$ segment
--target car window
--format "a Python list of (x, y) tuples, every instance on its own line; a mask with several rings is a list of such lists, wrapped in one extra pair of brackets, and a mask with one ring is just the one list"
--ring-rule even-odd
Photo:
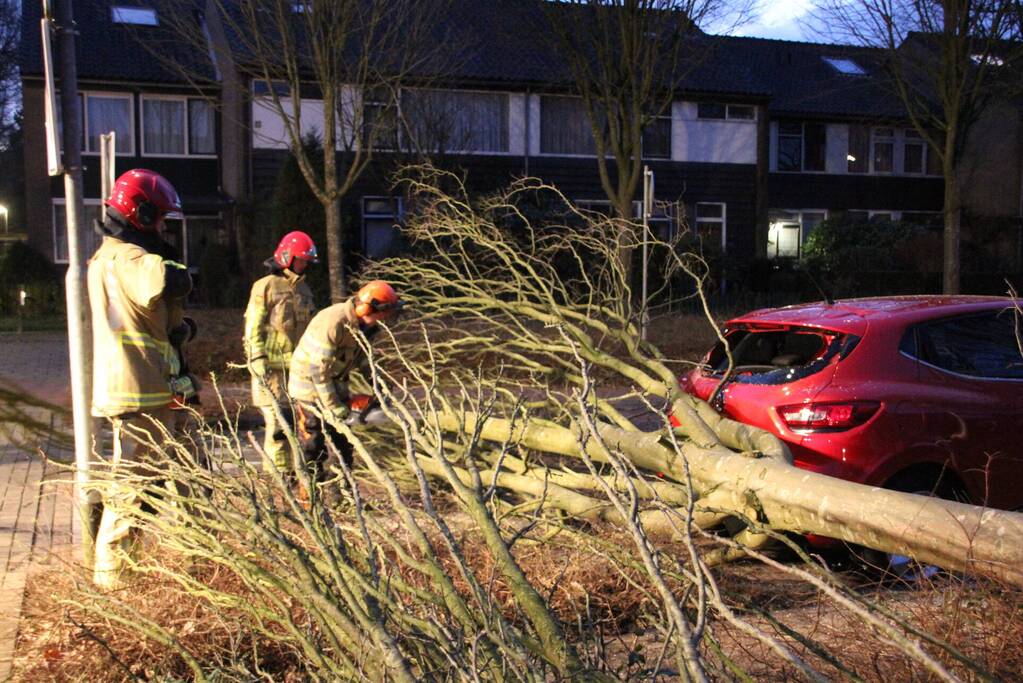
[[(794, 381), (818, 372), (828, 365), (836, 356), (844, 357), (853, 349), (858, 337), (815, 328), (789, 327), (762, 329), (741, 327), (726, 332), (726, 339), (732, 350), (733, 363), (732, 381), (749, 384), (782, 384)], [(728, 368), (728, 358), (723, 344), (719, 343), (711, 351), (705, 361), (710, 374), (719, 375), (724, 374)]]
[(1023, 354), (1018, 346), (1015, 331), (1015, 319), (1011, 309), (977, 315), (950, 318), (919, 325), (916, 331), (918, 357), (922, 360), (945, 370), (971, 376), (991, 378), (1023, 379)]

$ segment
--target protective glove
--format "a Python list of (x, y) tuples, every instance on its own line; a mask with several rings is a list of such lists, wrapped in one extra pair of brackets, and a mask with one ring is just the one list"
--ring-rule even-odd
[(344, 404), (340, 404), (330, 409), (331, 418), (338, 423), (343, 423), (350, 415), (351, 411), (348, 405)]
[(260, 358), (251, 359), (249, 365), (250, 373), (256, 378), (266, 378), (269, 374), (270, 371), (266, 357), (258, 357)]

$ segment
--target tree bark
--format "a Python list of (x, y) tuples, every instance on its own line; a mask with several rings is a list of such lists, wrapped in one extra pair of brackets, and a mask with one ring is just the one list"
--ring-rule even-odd
[(956, 162), (956, 132), (953, 126), (949, 126), (946, 132), (943, 169), (944, 179), (943, 222), (943, 294), (960, 294), (961, 288), (961, 265), (960, 258), (961, 222), (959, 189)]
[[(904, 555), (953, 570), (968, 571), (1023, 586), (1023, 514), (1002, 511), (862, 485), (803, 470), (770, 458), (754, 458), (722, 449), (699, 448), (690, 443), (682, 444), (680, 460), (658, 433), (630, 432), (602, 424), (599, 432), (609, 446), (618, 449), (639, 468), (661, 465), (674, 479), (685, 481), (687, 473), (692, 477), (697, 495), (714, 493), (715, 504), (777, 531), (818, 534), (886, 552)], [(541, 451), (579, 457), (581, 435), (552, 423), (537, 424), (490, 418), (479, 426), (481, 438), (502, 443), (510, 441)], [(441, 415), (441, 427), (457, 431), (461, 424), (455, 415)], [(466, 416), (464, 427), (469, 433), (476, 428), (475, 416)], [(597, 459), (599, 448), (591, 442), (586, 447), (591, 458)]]

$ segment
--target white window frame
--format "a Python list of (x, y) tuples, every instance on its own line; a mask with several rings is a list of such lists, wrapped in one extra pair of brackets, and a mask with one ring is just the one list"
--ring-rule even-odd
[[(403, 198), (399, 196), (385, 195), (363, 195), (360, 199), (360, 210), (361, 246), (364, 255), (367, 249), (366, 237), (367, 235), (366, 224), (367, 220), (392, 219), (395, 224), (399, 223), (404, 215), (404, 207)], [(388, 213), (376, 212), (367, 212), (366, 207), (369, 201), (385, 201), (390, 203), (394, 210)]]
[[(553, 93), (542, 93), (538, 95), (539, 103), (539, 108), (536, 134), (539, 140), (543, 138), (540, 129), (542, 125), (542, 112), (544, 97), (572, 98), (582, 101), (583, 97)], [(544, 152), (541, 147), (535, 156), (558, 158), (573, 158), (596, 159), (598, 154)], [(646, 156), (641, 149), (641, 158), (656, 161), (671, 161), (674, 142), (674, 125), (669, 125), (669, 147), (667, 156)], [(673, 120), (672, 111), (673, 104), (667, 108), (663, 114), (651, 117), (651, 120), (661, 119), (666, 120), (671, 124)], [(609, 160), (613, 156), (609, 150), (605, 156)]]
[[(394, 137), (395, 147), (378, 145), (379, 140), (365, 148), (375, 153), (379, 152), (392, 153), (401, 152), (403, 148), (403, 123), (401, 107), (401, 98), (402, 88), (398, 89), (396, 100), (393, 104), (395, 115), (395, 130)], [(385, 112), (390, 103), (383, 99), (367, 98), (364, 91), (360, 96), (360, 102), (359, 119), (357, 129), (357, 134), (361, 139), (366, 122), (366, 106), (379, 107)], [(365, 146), (365, 142), (360, 141), (358, 144)]]
[(668, 147), (666, 156), (649, 156), (642, 148), (642, 135), (641, 138), (641, 156), (643, 159), (658, 160), (671, 160), (674, 141), (672, 119), (672, 107), (668, 106), (666, 110), (661, 114), (656, 116), (652, 116), (648, 125), (643, 132), (645, 133), (648, 127), (658, 121), (667, 122), (668, 126)]
[[(190, 97), (186, 95), (152, 94), (146, 92), (140, 96), (140, 110), (141, 124), (140, 128), (141, 138), (141, 157), (171, 158), (198, 158), (213, 159), (217, 158), (217, 153), (191, 153), (189, 100), (206, 100), (200, 97)], [(185, 154), (177, 154), (150, 152), (145, 149), (145, 100), (162, 101), (179, 101), (183, 103)], [(214, 145), (216, 148), (216, 116), (214, 111)]]
[[(902, 174), (910, 176), (923, 176), (927, 175), (928, 146), (925, 140), (912, 128), (903, 128), (901, 131), (901, 141), (902, 143), (899, 156), (900, 170)], [(921, 162), (921, 171), (908, 171), (905, 166), (905, 158), (906, 148), (912, 145), (918, 145), (922, 147)], [(915, 135), (918, 137), (911, 137)]]
[[(693, 210), (693, 228), (698, 237), (699, 232), (697, 227), (699, 223), (719, 223), (721, 226), (721, 249), (723, 253), (727, 251), (727, 203), (723, 202), (709, 202), (706, 201), (694, 203)], [(721, 206), (721, 217), (707, 217), (701, 218), (699, 215), (699, 206)]]
[[(823, 220), (827, 220), (830, 216), (830, 212), (826, 209), (805, 208), (799, 209), (789, 209), (781, 208), (777, 209), (770, 209), (768, 213), (777, 212), (789, 214), (795, 216), (797, 219), (791, 222), (797, 222), (799, 226), (799, 237), (796, 257), (767, 253), (767, 259), (788, 258), (802, 259), (803, 247), (805, 241), (804, 234), (806, 227), (804, 221), (804, 214), (823, 214)], [(776, 222), (769, 219), (769, 233), (771, 223)]]
[[(720, 118), (716, 117), (701, 117), (699, 113), (699, 106), (701, 102), (696, 102), (696, 120), (711, 121), (720, 121), (727, 120), (736, 121), (755, 122), (758, 116), (757, 107), (752, 104), (733, 103), (717, 101), (706, 101), (701, 104), (718, 104), (725, 107), (725, 116)], [(752, 109), (753, 114), (752, 118), (737, 116), (732, 115), (732, 107), (739, 107)]]
[[(573, 98), (582, 102), (583, 98), (579, 96), (559, 94), (557, 93), (539, 93), (539, 116), (537, 122), (537, 129), (536, 133), (539, 143), (539, 151), (537, 156), (545, 157), (566, 158), (596, 159), (598, 155), (593, 154), (544, 152), (542, 148), (542, 139), (543, 141), (542, 129), (544, 97)], [(588, 113), (584, 112), (583, 116), (587, 116), (587, 122), (589, 126)], [(589, 200), (579, 200), (582, 201), (591, 201)]]
[[(513, 148), (511, 117), (512, 113), (511, 108), (512, 92), (501, 90), (466, 89), (439, 88), (400, 88), (396, 107), (398, 127), (397, 135), (398, 149), (407, 151), (411, 148), (405, 139), (406, 135), (403, 123), (403, 112), (401, 106), (402, 97), (405, 92), (413, 92), (417, 90), (425, 90), (433, 92), (456, 93), (489, 94), (503, 95), (508, 125), (506, 144), (507, 144), (507, 151), (454, 150), (445, 150), (445, 154), (493, 156), (522, 156), (511, 152)], [(378, 100), (368, 100), (374, 104), (380, 104)], [(393, 151), (385, 149), (373, 151)]]
[[(900, 150), (897, 141), (898, 136), (896, 132), (896, 126), (872, 126), (870, 136), (870, 158), (869, 171), (870, 175), (888, 176), (897, 174), (899, 164), (898, 153)], [(876, 149), (877, 144), (890, 144), (892, 149), (891, 158), (891, 169), (887, 171), (876, 170), (876, 163), (877, 160)], [(885, 130), (891, 131), (891, 135), (882, 135), (877, 132)]]
[[(53, 262), (56, 264), (65, 264), (69, 263), (69, 258), (57, 259), (57, 253), (58, 238), (57, 233), (57, 223), (56, 206), (64, 206), (66, 212), (66, 199), (62, 198), (53, 198), (51, 201), (51, 235), (53, 254)], [(102, 200), (98, 198), (87, 198), (82, 200), (85, 207), (102, 206)], [(86, 226), (87, 231), (92, 231), (92, 224)], [(64, 227), (66, 238), (66, 224)], [(87, 254), (86, 258), (92, 254)]]
[(81, 104), (82, 110), (83, 144), (82, 155), (99, 156), (100, 150), (94, 151), (87, 149), (89, 144), (88, 107), (88, 98), (93, 96), (104, 98), (127, 100), (129, 105), (130, 150), (126, 152), (119, 152), (115, 150), (115, 156), (136, 156), (136, 147), (135, 143), (136, 131), (135, 100), (134, 94), (115, 91), (89, 91), (80, 92), (82, 99)]
[(190, 237), (189, 224), (189, 220), (223, 220), (222, 214), (216, 213), (214, 214), (192, 214), (183, 216), (181, 219), (173, 219), (181, 222), (181, 238), (180, 253), (181, 263), (186, 266), (190, 273), (195, 274), (199, 272), (199, 263), (193, 264), (189, 262), (189, 243)]

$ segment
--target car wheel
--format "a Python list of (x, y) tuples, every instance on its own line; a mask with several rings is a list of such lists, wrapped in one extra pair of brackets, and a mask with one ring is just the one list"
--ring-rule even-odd
[[(895, 581), (907, 584), (913, 584), (932, 578), (943, 570), (938, 566), (918, 563), (910, 557), (892, 553), (886, 553), (863, 547), (856, 547), (853, 551), (853, 555), (862, 568), (884, 580)], [(952, 476), (943, 472), (923, 471), (906, 471), (888, 480), (882, 488), (925, 496), (933, 496), (947, 500), (966, 501), (964, 490), (954, 482)]]

